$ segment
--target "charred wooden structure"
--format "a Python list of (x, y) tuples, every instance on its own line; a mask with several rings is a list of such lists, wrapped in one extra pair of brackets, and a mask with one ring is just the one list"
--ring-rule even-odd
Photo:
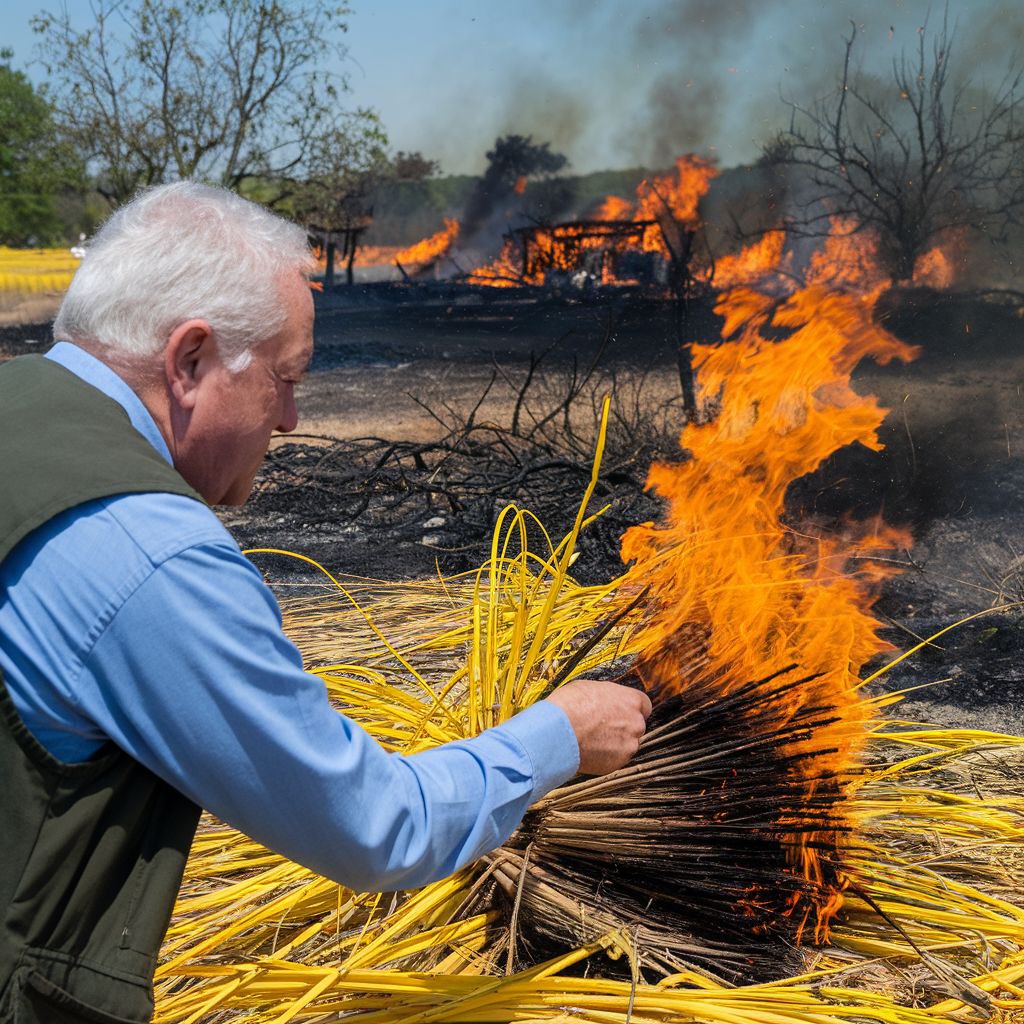
[(356, 223), (334, 228), (330, 228), (311, 224), (307, 229), (310, 240), (324, 253), (325, 259), (324, 283), (329, 288), (334, 286), (336, 261), (344, 264), (347, 284), (351, 286), (354, 282), (354, 265), (361, 238), (372, 222), (372, 213)]
[(655, 220), (603, 220), (565, 222), (552, 225), (534, 225), (510, 230), (504, 238), (519, 255), (519, 273), (522, 280), (533, 283), (556, 282), (564, 275), (587, 275), (583, 280), (604, 284), (622, 282), (647, 284), (658, 283), (663, 276), (663, 261), (653, 240), (659, 226)]

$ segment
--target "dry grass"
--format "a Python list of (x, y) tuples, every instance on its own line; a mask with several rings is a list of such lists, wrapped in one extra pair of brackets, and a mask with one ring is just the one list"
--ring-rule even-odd
[[(564, 854), (549, 850), (547, 875), (531, 868), (529, 843), (512, 842), (506, 851), (421, 890), (393, 895), (354, 893), (308, 872), (207, 818), (199, 832), (158, 973), (158, 1022), (334, 1020), (357, 1011), (366, 1022), (598, 1020), (607, 1024), (684, 1020), (733, 1024), (929, 1024), (948, 1019), (1009, 1020), (1024, 1010), (1024, 897), (1020, 874), (1024, 833), (1024, 740), (991, 734), (928, 729), (878, 721), (869, 740), (870, 763), (854, 768), (847, 817), (855, 831), (836, 848), (845, 885), (844, 906), (826, 946), (776, 935), (776, 980), (729, 981), (728, 959), (748, 950), (749, 935), (715, 965), (706, 936), (665, 950), (659, 928), (680, 936), (671, 918), (652, 910), (647, 922), (617, 911), (615, 893), (601, 895), (597, 871), (568, 887), (550, 871)], [(392, 749), (414, 751), (474, 733), (539, 698), (615, 610), (631, 606), (634, 596), (620, 580), (603, 587), (580, 587), (568, 574), (583, 512), (567, 539), (535, 554), (519, 547), (527, 514), (511, 509), (500, 520), (490, 559), (478, 572), (453, 579), (394, 585), (347, 578), (327, 593), (300, 594), (285, 601), (286, 627), (336, 702)], [(614, 794), (611, 824), (624, 842), (658, 834), (658, 818), (678, 818), (679, 801), (686, 798), (687, 773), (665, 770), (667, 727), (650, 735), (639, 762), (614, 777), (556, 791), (538, 810), (573, 828), (585, 802)], [(639, 614), (636, 609), (617, 621), (571, 669), (582, 674), (620, 663), (631, 654)], [(580, 929), (559, 934), (538, 962), (527, 938), (539, 922), (571, 919)], [(599, 858), (593, 821), (568, 846)], [(719, 866), (703, 882), (722, 897), (734, 882)], [(646, 884), (658, 886), (657, 863), (671, 854), (661, 849)], [(695, 747), (688, 741), (668, 752), (675, 760)]]

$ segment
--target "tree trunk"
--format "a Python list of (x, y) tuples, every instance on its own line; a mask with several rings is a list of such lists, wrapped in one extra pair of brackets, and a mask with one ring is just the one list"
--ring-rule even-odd
[(689, 285), (687, 278), (688, 267), (682, 270), (683, 279), (677, 283), (677, 290), (673, 305), (674, 342), (677, 350), (677, 364), (684, 409), (688, 422), (695, 422), (697, 418), (697, 408), (696, 385), (689, 340), (693, 335), (691, 319), (691, 301), (687, 293)]
[(335, 255), (336, 246), (334, 240), (329, 240), (326, 246), (326, 261), (324, 283), (326, 291), (332, 289), (334, 285), (334, 277)]
[(913, 279), (920, 252), (922, 247), (909, 241), (903, 241), (898, 243), (893, 254), (890, 270), (893, 283), (899, 285), (907, 284)]
[(354, 269), (353, 269), (357, 246), (356, 238), (353, 237), (349, 246), (348, 256), (346, 266), (346, 284), (351, 287), (354, 283)]
[(691, 350), (689, 344), (680, 344), (677, 353), (677, 362), (684, 407), (688, 422), (695, 422), (697, 417), (697, 404), (695, 378), (693, 367)]

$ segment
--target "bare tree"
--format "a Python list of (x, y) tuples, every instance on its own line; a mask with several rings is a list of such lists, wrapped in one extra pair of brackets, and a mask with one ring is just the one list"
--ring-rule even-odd
[(702, 191), (698, 185), (691, 209), (689, 200), (681, 204), (663, 190), (672, 187), (671, 182), (654, 178), (645, 182), (645, 187), (657, 202), (649, 205), (649, 212), (653, 215), (667, 255), (667, 283), (671, 296), (673, 339), (677, 357), (677, 366), (684, 409), (688, 420), (693, 421), (699, 417), (696, 383), (692, 360), (691, 344), (699, 334), (699, 310), (706, 307), (711, 295), (715, 269), (715, 258), (697, 202), (710, 181), (712, 169), (706, 161), (691, 155), (677, 161), (682, 175), (684, 163), (689, 164), (690, 172), (700, 175), (702, 167), (706, 170), (707, 178)]
[(956, 29), (948, 24), (948, 11), (939, 30), (930, 38), (926, 25), (921, 29), (916, 49), (893, 62), (891, 81), (882, 86), (853, 67), (857, 34), (855, 25), (847, 38), (838, 89), (808, 107), (790, 101), (790, 127), (769, 144), (775, 160), (806, 169), (813, 195), (792, 227), (824, 234), (828, 217), (837, 215), (847, 220), (852, 231), (870, 230), (876, 235), (884, 267), (898, 283), (912, 278), (919, 257), (944, 234), (955, 229), (981, 232), (991, 239), (1000, 241), (1024, 211), (1024, 100), (1021, 71), (1012, 65), (995, 88), (981, 88), (954, 77), (951, 61)]
[(338, 102), (348, 83), (340, 70), (348, 52), (340, 40), (346, 29), (346, 6), (321, 0), (90, 0), (91, 25), (78, 29), (66, 6), (58, 14), (44, 13), (33, 18), (33, 28), (40, 36), (40, 53), (50, 77), (58, 122), (89, 160), (101, 193), (116, 206), (142, 186), (183, 177), (201, 178), (237, 189), (243, 182), (260, 182), (267, 201), (278, 199), (271, 186), (300, 176), (312, 152), (333, 133), (343, 130), (353, 139), (353, 118), (380, 132), (375, 116), (369, 111), (344, 112)]
[(714, 257), (709, 245), (705, 228), (702, 222), (684, 222), (673, 216), (669, 204), (664, 202), (665, 209), (657, 222), (669, 254), (668, 269), (668, 283), (672, 299), (672, 320), (677, 358), (677, 365), (684, 410), (689, 421), (695, 421), (699, 415), (695, 374), (692, 359), (691, 345), (696, 335), (696, 311), (708, 302), (714, 274)]

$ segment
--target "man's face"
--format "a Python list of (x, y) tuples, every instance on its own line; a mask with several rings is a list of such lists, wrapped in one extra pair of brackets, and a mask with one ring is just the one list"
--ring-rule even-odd
[(280, 332), (253, 350), (250, 364), (241, 372), (231, 373), (217, 357), (202, 373), (184, 444), (175, 455), (175, 465), (210, 504), (240, 505), (247, 500), (274, 431), (287, 432), (296, 429), (297, 417), (294, 389), (307, 369), (313, 352), (313, 299), (305, 279), (297, 273), (281, 281), (282, 300), (286, 310), (286, 323)]

